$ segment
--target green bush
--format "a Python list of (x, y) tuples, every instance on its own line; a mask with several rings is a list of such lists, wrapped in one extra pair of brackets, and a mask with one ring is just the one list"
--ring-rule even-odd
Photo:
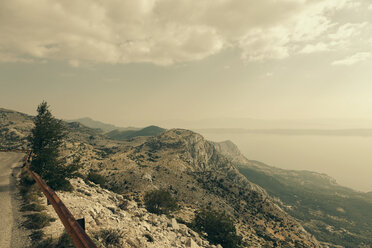
[(124, 199), (125, 200), (123, 200), (119, 203), (118, 207), (123, 210), (127, 210), (128, 209), (129, 201)]
[(216, 211), (209, 209), (200, 209), (195, 215), (192, 225), (193, 228), (202, 235), (204, 235), (211, 243), (216, 245), (219, 244), (226, 248), (235, 248), (242, 247), (242, 238), (238, 235), (237, 235), (233, 220), (224, 212)]
[(53, 248), (54, 246), (54, 240), (52, 238), (48, 238), (46, 239), (45, 239), (38, 243), (31, 246), (33, 248)]
[(58, 240), (57, 245), (56, 243), (55, 248), (74, 248), (74, 246), (69, 236), (65, 231), (60, 237)]
[(45, 207), (37, 203), (28, 203), (30, 204), (25, 204), (21, 207), (20, 211), (23, 212), (29, 211), (42, 212), (40, 211), (45, 210)]
[(27, 204), (33, 202), (38, 202), (38, 198), (42, 195), (41, 191), (39, 187), (31, 176), (26, 169), (21, 170), (20, 179), (18, 186), (18, 189), (23, 200), (25, 204)]
[(21, 172), (19, 182), (17, 186), (23, 201), (22, 206), (20, 210), (23, 212), (32, 212), (31, 214), (25, 215), (26, 219), (23, 223), (23, 226), (34, 231), (29, 235), (33, 245), (29, 246), (33, 248), (52, 247), (50, 245), (53, 239), (47, 239), (43, 240), (45, 236), (43, 231), (40, 229), (50, 224), (50, 222), (56, 219), (49, 217), (46, 213), (40, 212), (46, 208), (40, 204), (40, 196), (42, 195), (41, 191), (39, 187), (35, 182), (26, 169), (24, 168)]
[(169, 191), (162, 189), (158, 190), (156, 190), (149, 192), (147, 192), (144, 198), (146, 208), (149, 212), (157, 214), (168, 214), (172, 211), (177, 210), (178, 206), (176, 199), (172, 197), (172, 196)]
[(34, 242), (38, 242), (44, 238), (44, 236), (45, 236), (43, 231), (41, 230), (35, 230), (37, 231), (33, 231), (29, 236), (33, 243)]
[(106, 186), (105, 185), (106, 180), (105, 179), (102, 175), (99, 174), (94, 172), (90, 172), (87, 177), (88, 180), (96, 184), (98, 184), (102, 187)]
[(43, 213), (35, 213), (27, 215), (26, 216), (26, 221), (22, 224), (28, 229), (40, 229), (48, 225), (49, 225), (50, 222), (55, 221), (55, 219), (48, 216), (47, 214)]
[(106, 247), (121, 247), (120, 244), (120, 240), (123, 236), (123, 234), (119, 231), (115, 229), (104, 229), (95, 234), (95, 239), (96, 239)]

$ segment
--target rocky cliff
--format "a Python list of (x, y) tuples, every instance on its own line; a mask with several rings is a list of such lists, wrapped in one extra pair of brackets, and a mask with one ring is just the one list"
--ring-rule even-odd
[(181, 209), (175, 214), (175, 218), (187, 223), (192, 219), (194, 211), (202, 207), (208, 206), (212, 208), (223, 210), (230, 214), (236, 222), (238, 231), (243, 237), (248, 247), (320, 247), (319, 243), (303, 229), (301, 225), (277, 206), (272, 201), (263, 189), (247, 180), (229, 161), (226, 157), (219, 152), (214, 143), (207, 141), (200, 135), (188, 130), (174, 129), (157, 136), (149, 138), (140, 144), (115, 152), (107, 158), (102, 160), (90, 160), (89, 169), (107, 177), (107, 186), (113, 190), (123, 195), (133, 195), (139, 198), (147, 191), (162, 188), (169, 189), (181, 205)]
[(220, 152), (230, 158), (229, 159), (249, 181), (253, 182), (264, 188), (275, 201), (280, 206), (292, 216), (299, 220), (302, 225), (319, 240), (327, 243), (322, 244), (331, 247), (372, 247), (372, 215), (370, 211), (372, 207), (372, 199), (368, 193), (359, 192), (337, 184), (335, 180), (327, 175), (309, 171), (286, 170), (270, 166), (257, 161), (249, 160), (242, 155), (236, 146), (228, 142), (216, 143)]

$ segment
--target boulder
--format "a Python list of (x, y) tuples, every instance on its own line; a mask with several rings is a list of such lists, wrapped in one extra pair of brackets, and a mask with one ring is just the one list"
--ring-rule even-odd
[(195, 242), (193, 239), (189, 238), (186, 242), (186, 247), (193, 248), (199, 248), (199, 247)]

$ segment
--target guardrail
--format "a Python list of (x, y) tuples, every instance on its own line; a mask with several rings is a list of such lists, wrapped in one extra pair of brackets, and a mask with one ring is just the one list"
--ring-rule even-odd
[(5, 152), (3, 151), (12, 152), (22, 152), (27, 153), (24, 159), (26, 167), (28, 171), (34, 179), (46, 197), (52, 205), (55, 211), (59, 217), (71, 239), (73, 243), (76, 248), (97, 248), (97, 247), (83, 229), (55, 192), (49, 187), (39, 175), (31, 170), (29, 162), (31, 155), (31, 151), (18, 149), (8, 150), (1, 149), (0, 152)]

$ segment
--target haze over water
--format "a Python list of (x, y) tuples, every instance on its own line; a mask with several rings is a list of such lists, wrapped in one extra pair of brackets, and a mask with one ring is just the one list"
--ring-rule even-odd
[(231, 140), (238, 146), (240, 150), (248, 159), (261, 161), (269, 165), (285, 169), (302, 170), (308, 170), (327, 174), (336, 179), (339, 184), (345, 186), (358, 190), (367, 192), (372, 190), (372, 155), (371, 151), (372, 143), (372, 137), (350, 136), (298, 135), (263, 134), (241, 133), (223, 133), (201, 132), (209, 140), (216, 141)]

